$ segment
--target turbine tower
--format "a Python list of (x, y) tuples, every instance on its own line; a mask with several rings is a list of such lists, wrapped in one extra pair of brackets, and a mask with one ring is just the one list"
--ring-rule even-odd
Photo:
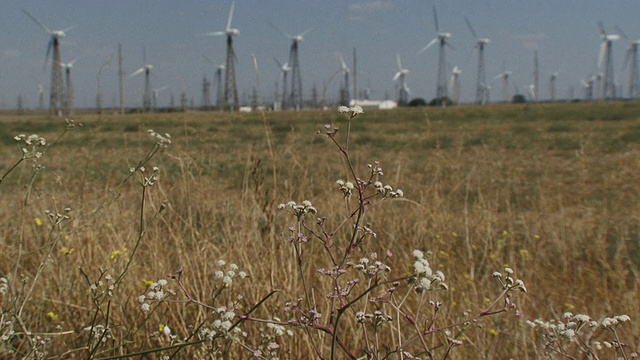
[(202, 85), (202, 106), (203, 110), (204, 110), (208, 109), (211, 105), (211, 96), (210, 94), (211, 84), (206, 75), (203, 76)]
[(238, 111), (239, 109), (238, 95), (237, 91), (235, 73), (235, 53), (233, 47), (233, 37), (239, 35), (239, 30), (231, 27), (235, 4), (235, 0), (233, 0), (231, 6), (225, 30), (207, 33), (204, 35), (209, 36), (227, 36), (227, 47), (225, 73), (225, 80), (223, 104), (223, 110)]
[(634, 41), (630, 41), (629, 37), (620, 29), (618, 28), (616, 29), (625, 40), (630, 43), (627, 49), (625, 57), (624, 66), (629, 66), (629, 73), (628, 96), (631, 99), (637, 99), (640, 95), (640, 74), (638, 68), (638, 49), (640, 45), (640, 39)]
[(486, 45), (490, 43), (490, 39), (486, 38), (480, 38), (477, 34), (472, 26), (470, 21), (466, 17), (465, 20), (468, 28), (473, 36), (476, 40), (476, 47), (478, 50), (478, 65), (476, 87), (476, 103), (480, 104), (484, 103), (485, 96), (484, 92), (485, 90), (486, 78), (485, 65), (484, 50)]
[(337, 58), (340, 63), (341, 67), (341, 71), (343, 72), (344, 77), (344, 81), (343, 86), (340, 90), (340, 105), (349, 106), (350, 101), (349, 78), (350, 70), (347, 66), (342, 56), (337, 54)]
[(110, 64), (112, 60), (114, 54), (110, 54), (107, 60), (100, 66), (98, 71), (97, 74), (97, 90), (96, 103), (97, 111), (100, 115), (101, 114), (103, 109), (103, 96), (101, 84), (101, 74), (104, 68)]
[(402, 106), (408, 104), (408, 95), (410, 92), (406, 82), (406, 76), (409, 72), (408, 69), (403, 68), (401, 61), (400, 55), (398, 53), (396, 56), (397, 61), (398, 71), (393, 77), (393, 81), (400, 80), (400, 83), (398, 97), (398, 105)]
[(216, 107), (220, 110), (224, 109), (222, 107), (224, 103), (224, 95), (223, 84), (222, 73), (225, 69), (225, 66), (222, 64), (217, 67), (215, 75), (216, 89)]
[(255, 108), (263, 108), (263, 101), (261, 93), (260, 73), (257, 60), (256, 55), (252, 53), (251, 55), (253, 62), (256, 77), (255, 100)]
[(440, 32), (438, 22), (437, 12), (435, 6), (433, 8), (434, 20), (436, 31), (436, 37), (422, 49), (417, 53), (419, 54), (427, 50), (428, 48), (437, 43), (439, 44), (439, 53), (438, 72), (436, 92), (436, 99), (442, 100), (448, 96), (447, 91), (447, 78), (446, 69), (445, 46), (449, 46), (452, 47), (448, 40), (451, 36), (452, 33)]
[(61, 65), (60, 44), (61, 39), (65, 37), (65, 32), (71, 30), (74, 26), (61, 30), (51, 30), (45, 25), (24, 9), (22, 11), (45, 31), (50, 35), (50, 39), (47, 48), (45, 60), (45, 67), (51, 54), (52, 58), (52, 70), (51, 79), (50, 102), (50, 111), (60, 115), (63, 108), (65, 99), (63, 78)]
[(602, 41), (598, 61), (598, 68), (603, 72), (602, 89), (601, 97), (605, 99), (616, 99), (616, 87), (613, 66), (613, 57), (612, 48), (613, 42), (619, 39), (621, 35), (613, 34), (607, 34), (601, 21), (598, 23), (600, 30), (600, 36)]
[(288, 74), (291, 70), (291, 67), (289, 67), (288, 63), (281, 64), (274, 56), (274, 60), (278, 66), (281, 71), (281, 82), (282, 90), (280, 98), (280, 102), (279, 106), (280, 110), (287, 110), (289, 105), (287, 99), (287, 84)]
[(503, 100), (506, 104), (510, 101), (509, 80), (510, 76), (512, 75), (512, 71), (503, 71), (502, 73), (493, 78), (493, 80), (496, 80), (501, 78), (503, 82)]
[(290, 104), (293, 109), (300, 110), (303, 104), (302, 95), (302, 84), (298, 51), (299, 43), (303, 41), (305, 35), (312, 30), (312, 27), (297, 35), (291, 35), (283, 31), (272, 23), (272, 26), (282, 33), (285, 37), (291, 39), (291, 43), (288, 63), (291, 69), (291, 83)]
[(552, 72), (550, 76), (550, 99), (552, 102), (556, 101), (556, 81), (557, 77), (559, 74), (559, 72)]
[(459, 77), (462, 72), (457, 65), (452, 70), (450, 78), (450, 84), (449, 86), (453, 94), (453, 100), (455, 104), (459, 104), (460, 102), (461, 94), (461, 90), (460, 81)]
[(68, 115), (73, 115), (74, 109), (74, 89), (71, 76), (71, 70), (74, 64), (77, 59), (75, 59), (70, 62), (65, 64), (66, 63), (60, 63), (60, 66), (64, 69), (65, 73), (65, 83), (66, 87), (65, 92), (66, 90), (64, 101), (63, 100), (65, 110)]
[(530, 86), (529, 90), (533, 92), (532, 99), (532, 101), (538, 102), (539, 100), (539, 64), (538, 53), (537, 49), (534, 49), (534, 67), (533, 71), (534, 83)]

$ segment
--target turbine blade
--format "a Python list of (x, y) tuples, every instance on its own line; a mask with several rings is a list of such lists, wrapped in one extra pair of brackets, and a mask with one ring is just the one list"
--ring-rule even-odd
[(278, 66), (278, 68), (282, 70), (283, 66), (277, 59), (278, 58), (273, 57), (275, 58), (273, 58), (276, 63)]
[(215, 65), (213, 61), (205, 55), (203, 54), (201, 54), (204, 59), (212, 65)]
[(127, 78), (131, 78), (136, 76), (140, 74), (146, 70), (144, 69), (146, 68), (142, 67), (140, 68), (129, 75), (128, 74)]
[(401, 72), (399, 71), (394, 75), (393, 80), (394, 81), (395, 81), (401, 76)]
[(45, 71), (48, 64), (51, 52), (51, 50), (54, 45), (54, 41), (53, 37), (51, 37), (48, 43), (45, 57), (45, 61), (43, 67), (44, 70), (45, 68)]
[(203, 36), (219, 36), (224, 35), (227, 33), (223, 31), (217, 31), (215, 32), (207, 32), (200, 35)]
[(287, 38), (291, 38), (293, 37), (289, 34), (283, 31), (282, 29), (271, 22), (269, 20), (268, 24), (271, 26), (285, 37)]
[(231, 26), (233, 15), (235, 4), (235, 0), (233, 0), (231, 6), (229, 15), (227, 24), (226, 26), (226, 30), (230, 30), (231, 28)]
[(605, 38), (606, 36), (606, 34), (603, 23), (600, 21), (599, 23), (598, 21), (599, 30), (602, 38)]
[(314, 27), (310, 27), (312, 28), (309, 28), (303, 32), (298, 35), (298, 36), (302, 37), (304, 36), (311, 31), (312, 31)]
[(434, 22), (436, 30), (436, 33), (439, 33), (439, 27), (438, 22), (437, 11), (435, 5), (433, 7)]
[(632, 54), (633, 48), (631, 47), (629, 47), (626, 52), (625, 59), (623, 64), (623, 68), (621, 69), (625, 70), (628, 64), (630, 57)]
[(397, 62), (398, 70), (401, 71), (402, 71), (403, 68), (402, 67), (401, 59), (399, 54), (397, 54)]
[(22, 10), (23, 12), (37, 24), (46, 32), (50, 34), (53, 32), (49, 29), (49, 28), (36, 18), (27, 11), (23, 9)]
[(472, 26), (470, 21), (465, 16), (465, 20), (468, 28), (475, 39), (477, 40), (479, 39), (477, 35), (477, 34)]
[(427, 45), (416, 54), (421, 54), (433, 45), (438, 41), (438, 38), (436, 37)]
[(603, 41), (601, 45), (598, 59), (597, 68), (600, 69), (601, 69), (604, 58), (606, 46), (607, 46), (605, 41)]
[(629, 41), (629, 38), (623, 30), (616, 25), (614, 28), (619, 34), (619, 35), (627, 41)]
[(253, 60), (254, 68), (256, 73), (259, 73), (257, 58), (256, 58), (255, 54), (251, 53), (251, 56)]
[(71, 30), (77, 27), (79, 25), (75, 25), (68, 27), (61, 31), (64, 32), (66, 33), (66, 32)]

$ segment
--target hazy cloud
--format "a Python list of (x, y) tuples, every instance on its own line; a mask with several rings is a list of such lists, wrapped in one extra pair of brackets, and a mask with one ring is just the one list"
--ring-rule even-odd
[(13, 49), (10, 49), (2, 51), (2, 56), (5, 57), (15, 58), (20, 57), (21, 53), (19, 50)]
[(356, 12), (376, 12), (385, 10), (390, 9), (394, 6), (392, 1), (375, 0), (371, 1), (357, 2), (350, 5), (350, 10)]
[(535, 49), (539, 48), (541, 43), (546, 40), (548, 34), (541, 32), (536, 33), (522, 34), (510, 34), (508, 37), (513, 40), (522, 43), (525, 48), (531, 49)]

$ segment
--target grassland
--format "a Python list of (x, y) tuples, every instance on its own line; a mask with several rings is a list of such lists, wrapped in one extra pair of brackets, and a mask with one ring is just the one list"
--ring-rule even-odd
[[(182, 271), (182, 281), (195, 299), (212, 299), (218, 258), (235, 263), (250, 276), (232, 286), (229, 294), (242, 294), (245, 308), (257, 303), (273, 289), (280, 289), (256, 310), (256, 317), (284, 316), (284, 302), (302, 297), (295, 258), (287, 241), (290, 217), (275, 209), (279, 203), (309, 199), (328, 223), (339, 223), (345, 206), (334, 180), (350, 178), (344, 159), (327, 138), (314, 134), (329, 122), (346, 130), (345, 116), (334, 111), (245, 114), (196, 113), (178, 114), (81, 115), (73, 119), (84, 126), (74, 128), (55, 141), (65, 130), (64, 120), (33, 115), (0, 117), (0, 176), (21, 156), (13, 136), (34, 133), (46, 138), (49, 144), (38, 163), (46, 168), (35, 172), (31, 162), (23, 162), (0, 183), (0, 271), (9, 281), (9, 291), (0, 298), (4, 321), (12, 321), (16, 334), (0, 350), (15, 348), (20, 356), (28, 353), (30, 339), (20, 332), (27, 329), (47, 340), (41, 350), (49, 357), (108, 358), (170, 345), (170, 340), (157, 331), (160, 324), (170, 325), (173, 333), (184, 338), (209, 317), (211, 310), (185, 300), (180, 290), (172, 302), (162, 303), (149, 315), (142, 314), (136, 298), (147, 290), (145, 283)], [(428, 295), (443, 304), (438, 323), (453, 323), (463, 318), (465, 310), (481, 311), (500, 289), (490, 274), (510, 266), (525, 283), (529, 292), (516, 296), (521, 317), (499, 314), (452, 330), (465, 344), (452, 350), (451, 359), (536, 359), (544, 355), (534, 332), (523, 323), (528, 319), (558, 319), (565, 311), (590, 314), (595, 320), (626, 313), (633, 319), (620, 330), (630, 350), (640, 346), (639, 291), (640, 277), (640, 103), (624, 102), (419, 108), (366, 112), (352, 121), (349, 154), (356, 169), (366, 172), (366, 165), (378, 160), (384, 169), (384, 181), (403, 189), (405, 197), (383, 203), (371, 212), (370, 225), (377, 234), (354, 259), (373, 253), (394, 252), (388, 264), (401, 273), (411, 272), (413, 249), (431, 251), (430, 263), (447, 275), (448, 291)], [(142, 188), (129, 173), (155, 145), (147, 130), (171, 134), (172, 144), (155, 155), (145, 167), (159, 166), (160, 181), (145, 192), (144, 210), (141, 216)], [(300, 359), (313, 354), (305, 330), (295, 329), (294, 336), (280, 344), (281, 358)], [(319, 284), (317, 269), (330, 266), (319, 245), (310, 242), (305, 251), (312, 255), (302, 270)], [(109, 325), (110, 334), (103, 347), (94, 347), (85, 326), (96, 323)], [(127, 273), (112, 291), (112, 297), (99, 297), (89, 286), (110, 283), (103, 276)], [(363, 346), (360, 328), (353, 319), (346, 323), (345, 334), (354, 333), (350, 345), (358, 355)], [(177, 358), (205, 358), (208, 349), (197, 344), (179, 352)], [(60, 214), (68, 206), (70, 219), (57, 226), (48, 221), (45, 209)], [(260, 344), (261, 324), (244, 324), (249, 339)], [(241, 347), (225, 348), (227, 358), (249, 358), (251, 353)], [(325, 285), (318, 285), (315, 302), (324, 303)], [(608, 334), (596, 332), (593, 339), (603, 340)], [(442, 344), (443, 334), (428, 340)], [(18, 327), (15, 304), (21, 304)], [(576, 353), (576, 344), (566, 347)]]

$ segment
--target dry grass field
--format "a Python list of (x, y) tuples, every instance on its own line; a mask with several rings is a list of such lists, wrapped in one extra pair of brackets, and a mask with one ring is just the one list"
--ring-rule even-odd
[[(227, 114), (220, 113), (85, 115), (74, 117), (75, 127), (69, 128), (63, 119), (32, 115), (0, 116), (0, 330), (0, 357), (10, 359), (220, 358), (297, 359), (307, 358), (434, 359), (601, 359), (632, 358), (640, 345), (640, 106), (639, 102), (474, 106), (366, 111), (352, 120), (347, 150), (343, 153), (326, 135), (325, 123), (341, 128), (334, 138), (346, 148), (348, 120), (336, 111)], [(371, 183), (366, 198), (345, 198), (336, 180), (355, 182), (347, 158), (360, 179), (370, 179), (370, 165), (378, 161), (385, 175), (371, 177), (404, 192), (404, 197), (376, 196)], [(414, 250), (422, 250), (432, 269), (443, 272), (448, 290), (420, 291)], [(33, 147), (13, 138), (19, 134), (43, 136), (48, 144), (37, 149), (43, 156), (20, 161), (23, 147)], [(318, 214), (307, 212), (298, 223), (290, 208), (277, 210), (280, 203), (311, 201)], [(527, 293), (501, 285), (511, 275), (526, 284)], [(147, 130), (171, 134), (171, 143), (163, 147)], [(373, 264), (377, 260), (386, 265), (369, 274), (356, 264)], [(564, 313), (588, 314), (594, 325)], [(354, 247), (354, 228), (363, 238)], [(529, 326), (536, 318), (548, 323)]]

